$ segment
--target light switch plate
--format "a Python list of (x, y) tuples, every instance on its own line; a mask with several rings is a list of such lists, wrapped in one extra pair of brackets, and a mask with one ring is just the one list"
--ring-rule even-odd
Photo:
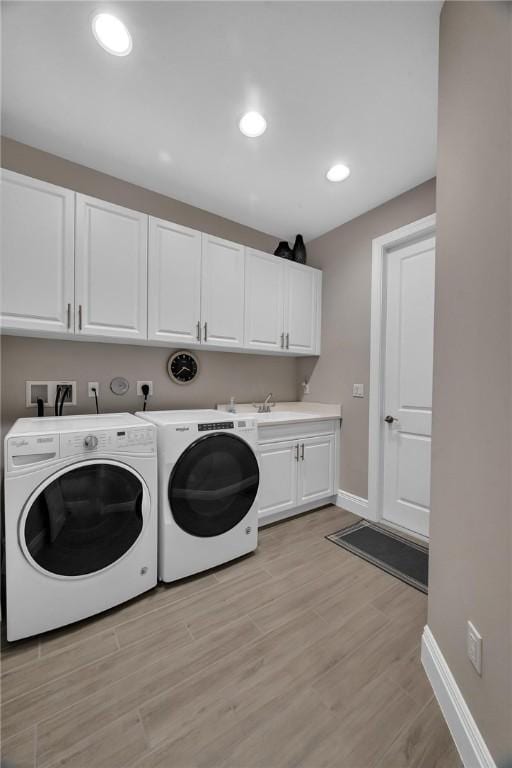
[(363, 398), (364, 396), (364, 385), (362, 384), (353, 384), (353, 397)]
[(467, 653), (470, 660), (478, 674), (482, 675), (482, 637), (471, 621), (468, 621), (467, 626)]

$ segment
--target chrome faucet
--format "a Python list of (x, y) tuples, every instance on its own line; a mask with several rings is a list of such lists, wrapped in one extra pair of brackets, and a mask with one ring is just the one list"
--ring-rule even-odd
[(273, 393), (269, 393), (262, 404), (257, 404), (253, 403), (253, 407), (257, 408), (257, 413), (270, 413), (271, 409), (275, 406), (275, 402), (271, 402), (272, 394)]

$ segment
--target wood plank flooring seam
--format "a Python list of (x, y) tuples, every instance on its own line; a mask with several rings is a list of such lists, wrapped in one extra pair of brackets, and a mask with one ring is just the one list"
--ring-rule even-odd
[[(88, 735), (74, 743), (73, 749), (65, 752), (56, 759), (50, 762), (46, 761), (37, 761), (37, 751), (36, 754), (36, 763), (35, 768), (57, 768), (68, 765), (70, 761), (74, 768), (111, 768), (108, 764), (103, 762), (99, 764), (93, 765), (86, 764), (82, 762), (79, 766), (73, 759), (74, 755), (79, 751), (81, 747), (86, 746), (91, 743), (91, 735)], [(142, 718), (137, 707), (129, 712), (122, 715), (98, 730), (93, 735), (99, 735), (114, 729), (116, 725), (125, 721), (133, 715), (143, 734), (145, 748), (142, 755), (133, 755), (133, 759), (123, 762), (123, 768), (127, 768), (147, 752), (148, 748), (148, 742)]]
[[(33, 687), (30, 691), (37, 691), (37, 690), (50, 682), (56, 682), (89, 666), (96, 664), (116, 655), (120, 649), (105, 654), (83, 664), (79, 664), (71, 669), (59, 675), (54, 676)], [(15, 696), (8, 698), (3, 698), (2, 704), (9, 704), (27, 695), (27, 691), (23, 691), (23, 692)], [(112, 631), (115, 639), (115, 630), (108, 630)], [(37, 663), (45, 663), (41, 661)]]
[[(386, 672), (387, 677), (390, 681), (396, 684), (406, 693), (411, 697), (411, 693), (405, 687), (402, 683), (400, 679), (392, 676), (387, 670)], [(432, 689), (430, 696), (426, 700), (423, 708), (427, 706), (431, 701), (434, 697), (434, 693)]]
[(384, 761), (387, 755), (391, 752), (394, 745), (397, 740), (407, 731), (411, 731), (414, 727), (415, 723), (420, 720), (423, 714), (430, 705), (432, 700), (430, 698), (419, 710), (416, 715), (411, 722), (405, 722), (398, 730), (395, 734), (393, 738), (390, 742), (387, 748), (382, 755), (379, 764)]
[[(139, 619), (150, 614), (155, 613), (167, 605), (167, 600), (156, 607), (150, 608), (131, 618), (114, 623), (107, 627), (98, 628), (98, 631), (88, 636), (88, 640), (109, 629), (115, 629), (129, 623), (135, 619)], [(39, 653), (42, 658), (58, 653), (65, 649), (82, 642), (81, 638), (75, 640), (71, 640), (68, 644), (61, 646), (55, 651), (51, 651), (45, 654), (42, 653), (42, 644), (40, 639), (39, 643)], [(205, 586), (194, 593), (194, 596), (217, 587), (219, 583), (214, 583)], [(190, 600), (190, 595), (184, 595), (169, 603), (177, 605), (179, 602)], [(138, 598), (142, 602), (147, 595), (158, 589), (158, 585), (152, 590), (148, 590), (148, 592)], [(123, 608), (123, 604), (115, 607), (104, 613), (108, 613), (117, 609), (115, 608)], [(90, 619), (101, 618), (102, 613), (100, 613)], [(204, 577), (209, 572), (205, 572)], [(170, 586), (168, 591), (171, 592)]]
[(36, 722), (34, 725), (34, 736), (33, 753), (34, 751), (33, 758), (33, 768), (37, 768), (37, 764), (38, 744), (38, 725)]
[[(2, 645), (0, 651), (0, 681), (7, 674), (12, 672), (17, 671), (23, 667), (34, 662), (35, 660), (34, 658), (30, 658), (5, 670), (4, 669), (4, 655), (8, 657), (9, 652), (8, 647), (4, 645), (4, 641), (2, 641)], [(37, 646), (37, 652), (36, 659), (41, 658), (41, 643), (38, 637)], [(7, 651), (7, 654), (4, 652)]]
[[(217, 662), (215, 661), (207, 665), (196, 672), (194, 672), (171, 686), (169, 688), (164, 691), (171, 690), (178, 685), (191, 680)], [(130, 673), (119, 678), (103, 687), (104, 691), (121, 683), (141, 671), (138, 669)], [(256, 642), (260, 639), (259, 635), (234, 649), (227, 654), (227, 657), (238, 653), (240, 649), (250, 645)], [(98, 693), (98, 691), (94, 691), (80, 700), (80, 704), (89, 699), (95, 697)], [(146, 704), (164, 693), (161, 692), (155, 696), (140, 702), (138, 708), (143, 704)], [(69, 705), (62, 707), (62, 710), (58, 710), (51, 715), (49, 719), (53, 719), (56, 716), (58, 716), (60, 711), (64, 711), (69, 708)], [(235, 624), (242, 618), (249, 618), (245, 616), (241, 617), (225, 626), (229, 627), (229, 624)], [(42, 717), (36, 724), (44, 722), (49, 718)], [(138, 642), (144, 642), (144, 639)], [(251, 624), (255, 624), (251, 620)], [(76, 706), (74, 704), (70, 706)]]
[(136, 711), (138, 719), (140, 723), (144, 736), (146, 747), (146, 752), (150, 750), (150, 742), (147, 730), (144, 724), (144, 719), (140, 710), (140, 707), (136, 707), (135, 711)]

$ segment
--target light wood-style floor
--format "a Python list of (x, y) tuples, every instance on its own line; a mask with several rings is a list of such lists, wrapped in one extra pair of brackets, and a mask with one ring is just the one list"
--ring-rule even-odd
[(420, 636), (427, 617), (425, 596), (322, 538), (356, 519), (338, 508), (329, 507), (262, 530), (257, 554), (176, 585), (161, 586), (138, 599), (89, 621), (3, 648), (2, 691), (3, 760), (19, 768), (283, 768), (458, 768), (461, 764), (419, 661)]

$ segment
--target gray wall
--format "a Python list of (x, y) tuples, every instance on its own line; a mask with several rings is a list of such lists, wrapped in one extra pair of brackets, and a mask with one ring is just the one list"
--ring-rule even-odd
[[(100, 409), (105, 412), (142, 410), (142, 398), (136, 396), (136, 380), (153, 380), (154, 394), (148, 406), (152, 409), (202, 408), (214, 407), (217, 402), (227, 402), (232, 394), (240, 402), (262, 399), (270, 390), (277, 400), (296, 400), (296, 382), (295, 361), (281, 357), (215, 352), (198, 352), (200, 371), (196, 380), (188, 385), (178, 385), (172, 382), (167, 373), (166, 363), (172, 350), (156, 347), (76, 341), (65, 341), (4, 336), (2, 340), (2, 383), (4, 428), (9, 427), (16, 418), (34, 415), (35, 411), (25, 406), (25, 380), (54, 380), (60, 378), (77, 380), (79, 397), (77, 407), (65, 406), (65, 413), (91, 413), (95, 410), (94, 399), (87, 397), (87, 381), (98, 381), (100, 385)], [(124, 376), (130, 382), (130, 389), (125, 396), (117, 396), (111, 393), (109, 383), (114, 376)], [(52, 409), (47, 409), (46, 415), (51, 415)]]
[[(437, 243), (430, 576), (428, 623), (498, 766), (512, 765), (512, 708), (511, 471), (512, 382), (511, 377), (512, 332), (511, 325), (511, 162), (512, 158), (511, 77), (511, 3), (475, 2), (446, 2), (441, 13), (437, 199), (438, 231)], [(466, 655), (466, 621), (471, 619), (483, 636), (483, 677), (478, 677)]]
[[(435, 212), (435, 180), (433, 179), (308, 243), (308, 264), (323, 269), (322, 355), (318, 360), (311, 358), (298, 361), (299, 381), (310, 375), (311, 394), (303, 400), (338, 403), (343, 403), (343, 421), (341, 449), (340, 488), (367, 499), (368, 487), (368, 404), (370, 345), (371, 264), (372, 239)], [(365, 399), (352, 398), (352, 383), (364, 383)]]
[[(166, 374), (166, 365), (171, 349), (107, 343), (47, 340), (4, 336), (2, 340), (2, 428), (4, 433), (16, 418), (33, 415), (34, 410), (25, 408), (25, 383), (26, 379), (43, 380), (63, 377), (78, 381), (79, 400), (76, 408), (67, 408), (67, 412), (87, 413), (93, 411), (94, 401), (87, 397), (87, 381), (100, 381), (102, 407), (105, 411), (134, 410), (141, 406), (141, 399), (135, 396), (135, 381), (143, 379), (152, 380), (155, 386), (151, 408), (209, 407), (234, 395), (239, 400), (262, 399), (270, 390), (277, 399), (296, 400), (296, 360), (257, 355), (198, 351), (200, 373), (196, 382), (186, 386), (174, 385)], [(9, 169), (226, 238), (261, 250), (272, 251), (277, 243), (277, 238), (153, 192), (11, 140), (3, 138), (1, 164)], [(122, 375), (130, 380), (131, 389), (125, 397), (116, 397), (109, 392), (108, 385), (114, 375)]]

